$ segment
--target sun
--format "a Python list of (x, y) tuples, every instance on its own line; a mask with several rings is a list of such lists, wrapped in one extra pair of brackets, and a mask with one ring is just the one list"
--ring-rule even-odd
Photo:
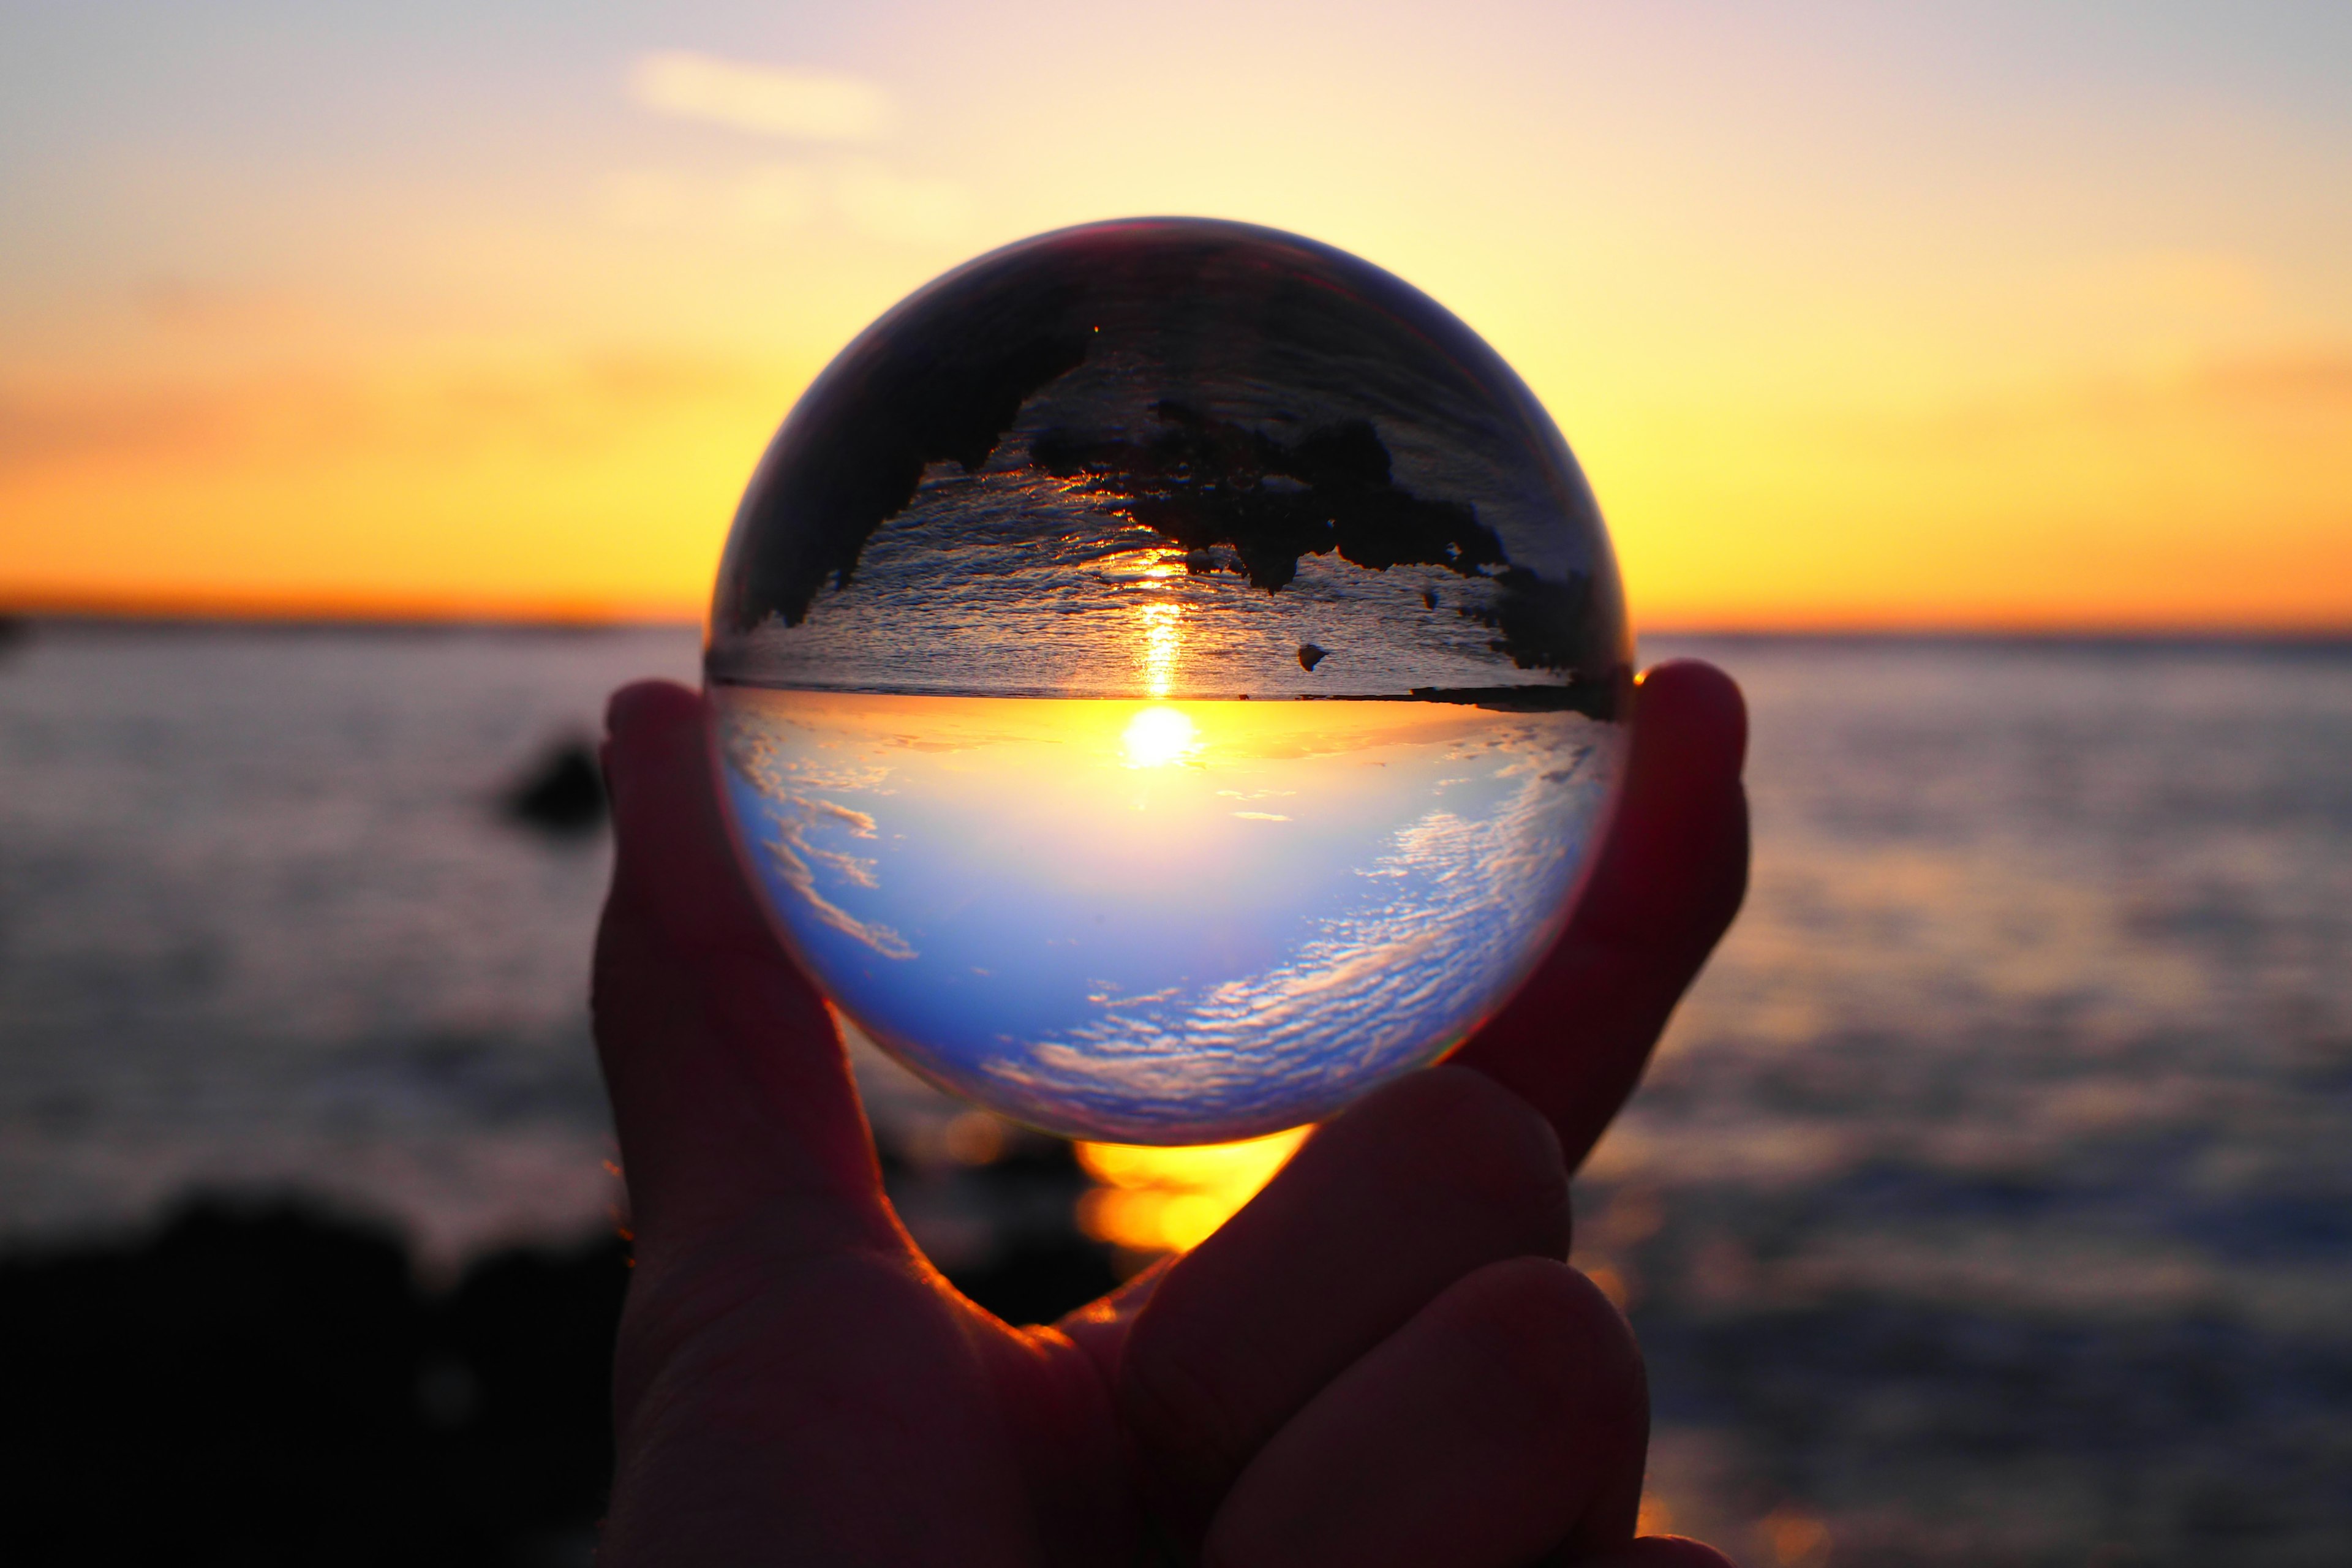
[(1195, 725), (1188, 716), (1175, 708), (1158, 706), (1139, 710), (1128, 723), (1122, 738), (1127, 765), (1137, 768), (1160, 767), (1184, 760), (1199, 749), (1200, 742)]

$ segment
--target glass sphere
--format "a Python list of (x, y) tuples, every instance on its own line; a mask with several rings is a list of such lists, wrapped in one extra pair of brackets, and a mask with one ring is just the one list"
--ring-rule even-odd
[(1523, 383), (1461, 321), (1395, 278), (1331, 247), (1265, 228), (1199, 220), (1136, 220), (1053, 232), (978, 258), (921, 289), (862, 333), (812, 384), (768, 448), (739, 510), (714, 594), (706, 662), (737, 840), (786, 942), (848, 1017), (922, 1078), (1016, 1120), (1062, 1135), (1143, 1144), (1230, 1141), (1325, 1118), (1368, 1088), (1438, 1058), (1502, 1005), (1556, 933), (1619, 776), (1631, 648), (1616, 564), (1588, 487), (1559, 434)]

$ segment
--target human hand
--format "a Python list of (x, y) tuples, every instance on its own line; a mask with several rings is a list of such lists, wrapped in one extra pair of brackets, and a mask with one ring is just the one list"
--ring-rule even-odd
[(835, 1022), (815, 988), (783, 952), (739, 872), (721, 817), (702, 700), (681, 687), (648, 682), (615, 694), (605, 755), (619, 848), (595, 956), (595, 1028), (625, 1165), (637, 1258), (615, 1357), (616, 1471), (603, 1548), (605, 1562), (1108, 1565), (1195, 1559), (1227, 1568), (1559, 1563), (1694, 1568), (1724, 1561), (1696, 1542), (1633, 1539), (1648, 1422), (1639, 1353), (1616, 1311), (1569, 1266), (1568, 1178), (1630, 1092), (1667, 1016), (1736, 910), (1745, 885), (1744, 718), (1736, 688), (1709, 667), (1678, 662), (1653, 671), (1640, 689), (1624, 801), (1572, 921), (1521, 993), (1451, 1060), (1370, 1094), (1316, 1134), (1260, 1196), (1195, 1251), (1048, 1328), (1011, 1328), (960, 1297), (920, 1255), (891, 1213)]

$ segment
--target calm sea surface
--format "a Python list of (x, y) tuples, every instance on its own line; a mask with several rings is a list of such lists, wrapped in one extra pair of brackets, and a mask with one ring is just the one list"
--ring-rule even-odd
[[(1717, 1532), (1749, 1563), (2344, 1563), (2352, 1546), (2352, 648), (1658, 639), (1644, 653), (1701, 652), (1738, 675), (1753, 703), (1757, 876), (1748, 911), (1674, 1027), (1656, 1070), (1581, 1184), (1580, 1258), (1627, 1301), (1653, 1354), (1659, 1495), (1677, 1528)], [(433, 1256), (598, 1224), (617, 1192), (584, 1021), (585, 960), (607, 860), (603, 839), (553, 840), (503, 821), (497, 799), (552, 743), (593, 733), (604, 691), (635, 674), (695, 677), (691, 633), (401, 633), (44, 626), (0, 652), (0, 1240), (136, 1224), (190, 1185), (293, 1185), (403, 1220)], [(886, 1135), (941, 1108), (878, 1068), (872, 1088)]]

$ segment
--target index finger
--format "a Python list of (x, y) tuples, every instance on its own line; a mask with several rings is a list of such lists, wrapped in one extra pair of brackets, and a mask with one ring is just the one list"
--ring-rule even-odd
[(612, 887), (598, 934), (593, 995), (596, 1038), (615, 1117), (642, 1258), (655, 1262), (761, 1215), (769, 1241), (808, 1251), (859, 1243), (896, 1247), (900, 1237), (882, 1196), (878, 1166), (836, 1028), (820, 994), (781, 946), (743, 878), (722, 812), (705, 701), (696, 693), (665, 682), (626, 687), (612, 700), (604, 759), (617, 840)]
[(1630, 757), (1614, 821), (1568, 927), (1514, 999), (1451, 1058), (1502, 1082), (1551, 1120), (1571, 1171), (1580, 1164), (1633, 1089), (1668, 1016), (1738, 910), (1746, 889), (1748, 862), (1748, 809), (1739, 774), (1746, 742), (1746, 711), (1738, 689), (1725, 673), (1702, 662), (1675, 659), (1649, 670), (1637, 687)]

